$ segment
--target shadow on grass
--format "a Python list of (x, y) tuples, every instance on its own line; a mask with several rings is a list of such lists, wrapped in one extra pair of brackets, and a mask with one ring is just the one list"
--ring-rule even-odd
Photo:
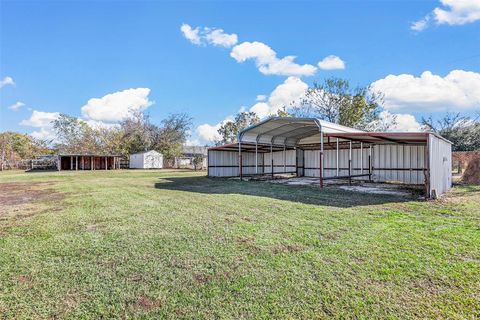
[(213, 178), (201, 177), (182, 177), (162, 178), (160, 182), (155, 183), (155, 188), (165, 190), (171, 190), (184, 191), (205, 194), (236, 194), (252, 196), (264, 197), (301, 203), (308, 204), (331, 206), (344, 208), (369, 205), (376, 205), (386, 203), (394, 203), (410, 201), (414, 200), (413, 196), (409, 197), (393, 195), (375, 194), (371, 194), (344, 190), (333, 187), (326, 187), (322, 189), (318, 187), (306, 186), (293, 186), (269, 183), (265, 182), (241, 181)]

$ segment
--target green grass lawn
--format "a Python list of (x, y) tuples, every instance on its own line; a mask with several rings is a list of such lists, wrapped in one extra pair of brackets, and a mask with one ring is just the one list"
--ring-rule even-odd
[(244, 182), (207, 179), (203, 173), (164, 171), (97, 171), (36, 173), (0, 172), (0, 319), (83, 318), (236, 318), (366, 318), (448, 318), (471, 319), (480, 317), (480, 186), (455, 187), (444, 199), (425, 202), (389, 196), (363, 194), (327, 188), (288, 186), (259, 182)]

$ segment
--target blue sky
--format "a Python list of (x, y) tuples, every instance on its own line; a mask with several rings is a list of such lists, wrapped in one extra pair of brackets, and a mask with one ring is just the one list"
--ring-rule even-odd
[[(0, 5), (0, 82), (0, 129), (31, 133), (43, 139), (51, 136), (50, 120), (60, 112), (80, 117), (93, 123), (115, 124), (130, 108), (146, 109), (155, 123), (170, 113), (186, 112), (194, 118), (191, 142), (204, 144), (212, 140), (219, 125), (242, 108), (246, 110), (274, 111), (282, 104), (297, 99), (305, 86), (332, 76), (347, 78), (355, 85), (372, 85), (386, 94), (386, 113), (400, 115), (398, 130), (414, 130), (422, 116), (438, 116), (448, 111), (474, 115), (480, 108), (480, 2), (476, 0), (467, 5), (457, 0), (436, 1), (371, 1), (277, 2), (194, 2), (90, 1), (86, 2), (60, 1), (2, 1)], [(335, 56), (322, 68), (317, 65), (327, 56)], [(189, 27), (190, 39), (181, 30), (182, 25)], [(295, 60), (285, 60), (285, 56), (296, 56)], [(266, 96), (256, 101), (258, 95)]]

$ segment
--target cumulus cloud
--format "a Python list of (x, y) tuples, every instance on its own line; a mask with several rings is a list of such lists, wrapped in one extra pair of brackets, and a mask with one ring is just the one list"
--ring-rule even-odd
[[(260, 119), (276, 113), (284, 107), (287, 109), (295, 107), (304, 95), (308, 85), (298, 78), (291, 76), (273, 90), (268, 97), (264, 95), (257, 96), (257, 103), (247, 109), (245, 107), (241, 107), (239, 111), (241, 112), (247, 110), (256, 113)], [(190, 140), (202, 144), (208, 144), (220, 139), (219, 138), (218, 129), (225, 123), (229, 121), (233, 121), (233, 116), (230, 115), (220, 122), (216, 124), (202, 124), (195, 129), (196, 138)]]
[(275, 113), (284, 107), (288, 109), (298, 105), (299, 101), (303, 98), (308, 86), (307, 84), (297, 77), (288, 77), (284, 82), (276, 87), (272, 92), (268, 100), (268, 104), (270, 107), (270, 114)]
[(36, 128), (36, 130), (31, 133), (32, 136), (39, 139), (52, 140), (56, 137), (53, 129), (53, 125), (52, 121), (57, 120), (61, 113), (55, 112), (45, 112), (34, 110), (33, 111), (29, 119), (21, 120), (20, 125)]
[(247, 60), (254, 60), (260, 72), (266, 75), (302, 76), (309, 76), (315, 74), (317, 69), (315, 66), (308, 64), (300, 65), (294, 62), (295, 56), (287, 56), (283, 58), (278, 58), (276, 52), (264, 43), (255, 41), (256, 42), (244, 42), (234, 47), (233, 48), (230, 54), (237, 62), (241, 63)]
[(197, 138), (194, 138), (192, 141), (196, 142), (196, 144), (208, 144), (217, 141), (221, 138), (219, 134), (218, 135), (218, 131), (222, 125), (228, 122), (232, 122), (234, 120), (232, 115), (225, 118), (225, 119), (218, 123), (213, 125), (207, 124), (203, 124), (198, 126), (195, 131)]
[(385, 96), (385, 108), (390, 111), (427, 112), (446, 111), (454, 109), (460, 111), (474, 110), (479, 108), (480, 104), (480, 73), (472, 72), (461, 70), (453, 70), (444, 77), (433, 74), (429, 71), (425, 71), (418, 77), (409, 74), (391, 75), (372, 83), (372, 90), (376, 92), (382, 92)]
[(256, 100), (257, 101), (265, 101), (267, 98), (267, 96), (265, 95), (257, 95)]
[(342, 59), (337, 56), (334, 55), (330, 55), (326, 57), (323, 60), (318, 63), (318, 67), (321, 69), (326, 70), (330, 70), (345, 69), (345, 63)]
[(423, 18), (411, 24), (411, 29), (417, 31), (424, 30), (431, 22), (435, 22), (437, 24), (462, 25), (480, 20), (480, 0), (439, 0), (443, 6), (434, 8), (432, 12), (428, 14)]
[(238, 41), (238, 37), (235, 33), (229, 34), (225, 33), (223, 29), (214, 29), (206, 28), (205, 34), (205, 38), (208, 43), (218, 46), (226, 47), (227, 48), (231, 47), (237, 43)]
[(132, 111), (140, 111), (144, 110), (153, 104), (153, 102), (149, 100), (150, 88), (132, 88), (105, 95), (100, 98), (93, 98), (88, 100), (87, 104), (81, 107), (82, 114), (87, 120), (91, 120), (107, 122), (118, 122), (128, 117)]
[[(233, 33), (231, 34), (225, 33), (223, 29), (204, 27), (198, 27), (194, 28), (187, 24), (182, 24), (181, 31), (186, 39), (192, 43), (198, 45), (208, 45), (221, 46), (227, 48), (233, 47), (229, 55), (240, 63), (250, 60), (254, 61), (259, 71), (266, 75), (301, 76), (311, 76), (317, 71), (317, 67), (309, 64), (300, 65), (295, 62), (296, 57), (291, 55), (281, 58), (277, 57), (277, 53), (272, 48), (265, 44), (257, 41), (251, 42), (244, 42), (237, 45), (238, 41), (238, 36)], [(338, 69), (339, 60), (343, 63), (338, 57), (335, 56)]]
[(199, 27), (198, 27), (194, 29), (189, 25), (187, 24), (182, 24), (181, 28), (180, 29), (186, 39), (190, 41), (190, 42), (194, 44), (199, 45), (201, 44), (200, 29)]
[(430, 20), (430, 16), (426, 16), (426, 17), (412, 23), (410, 27), (411, 30), (417, 31), (421, 31), (428, 27), (428, 24)]
[(388, 111), (383, 111), (379, 114), (380, 122), (390, 125), (388, 130), (394, 132), (417, 132), (422, 131), (422, 126), (418, 123), (416, 119), (413, 115), (409, 114), (393, 114)]
[(1, 80), (0, 81), (0, 88), (1, 88), (7, 85), (11, 85), (14, 86), (15, 84), (15, 83), (12, 77), (7, 76), (5, 77)]
[(215, 46), (219, 46), (228, 48), (234, 46), (238, 41), (238, 36), (233, 33), (231, 34), (225, 33), (223, 29), (212, 28), (206, 27), (201, 28), (199, 27), (193, 28), (187, 24), (182, 24), (180, 29), (186, 39), (192, 43), (198, 45), (203, 45), (210, 44)]
[(17, 101), (15, 104), (8, 106), (8, 109), (15, 111), (16, 111), (22, 107), (26, 105), (23, 102)]

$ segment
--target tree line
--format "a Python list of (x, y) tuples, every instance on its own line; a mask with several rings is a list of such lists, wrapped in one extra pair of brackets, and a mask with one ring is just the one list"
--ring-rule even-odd
[[(192, 126), (192, 118), (183, 113), (169, 115), (158, 124), (154, 124), (148, 115), (136, 110), (118, 124), (109, 126), (89, 124), (82, 119), (62, 114), (53, 123), (56, 138), (52, 141), (43, 141), (24, 134), (9, 132), (0, 133), (0, 169), (22, 159), (30, 159), (36, 156), (54, 153), (86, 153), (123, 155), (150, 150), (155, 150), (163, 154), (165, 159), (171, 160), (180, 155), (183, 143), (185, 143)], [(303, 98), (294, 105), (284, 106), (271, 116), (286, 117), (312, 117), (338, 124), (367, 131), (387, 131), (397, 123), (395, 117), (385, 120), (379, 115), (383, 110), (383, 93), (374, 93), (369, 86), (363, 87), (352, 87), (347, 79), (329, 78), (320, 83), (316, 82), (306, 90)], [(453, 142), (452, 150), (457, 151), (467, 151), (480, 150), (480, 114), (475, 119), (456, 114), (448, 113), (436, 122), (430, 117), (422, 119), (423, 130), (437, 133)], [(218, 130), (219, 138), (216, 145), (236, 142), (238, 133), (243, 129), (260, 121), (259, 116), (253, 112), (239, 112), (233, 120), (225, 122)]]
[(12, 132), (6, 132), (0, 133), (0, 169), (15, 167), (21, 159), (31, 159), (37, 156), (57, 153), (70, 154), (110, 154), (127, 156), (133, 153), (151, 150), (155, 150), (163, 154), (165, 161), (173, 161), (175, 157), (181, 156), (182, 146), (185, 143), (192, 125), (192, 119), (186, 114), (182, 113), (169, 115), (158, 124), (152, 123), (149, 116), (142, 112), (131, 112), (129, 116), (118, 124), (109, 126), (90, 124), (81, 119), (63, 114), (53, 121), (53, 127), (55, 134), (55, 140), (49, 141), (35, 139), (29, 135)]

